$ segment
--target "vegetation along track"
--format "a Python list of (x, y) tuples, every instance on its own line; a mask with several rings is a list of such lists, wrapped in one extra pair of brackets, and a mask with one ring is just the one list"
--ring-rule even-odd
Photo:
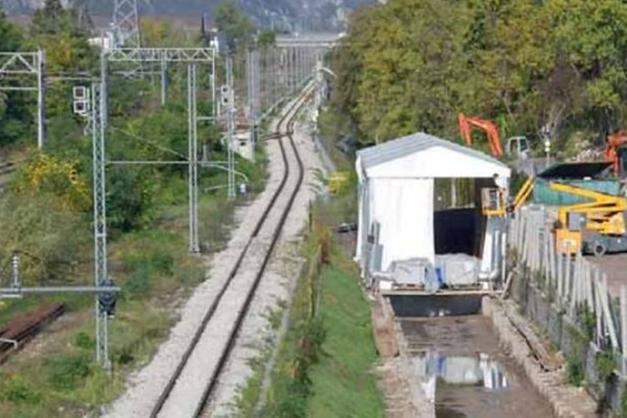
[(6, 162), (0, 161), (0, 194), (7, 185), (9, 176), (15, 171), (15, 163), (7, 161)]
[[(237, 292), (246, 292), (246, 297), (241, 305), (237, 307), (237, 316), (224, 346), (220, 348), (219, 358), (213, 370), (206, 370), (210, 377), (199, 399), (194, 399), (195, 404), (193, 416), (198, 417), (202, 414), (215, 389), (220, 375), (229, 358), (232, 349), (251, 302), (280, 236), (285, 222), (303, 182), (304, 173), (303, 164), (292, 136), (296, 115), (309, 96), (309, 89), (306, 90), (290, 105), (277, 124), (276, 133), (284, 166), (284, 172), (281, 181), (240, 253), (237, 260), (226, 281), (209, 307), (184, 354), (162, 392), (151, 412), (151, 417), (169, 416), (168, 411), (177, 410), (181, 405), (172, 405), (168, 407), (168, 402), (175, 402), (171, 396), (182, 379), (202, 336), (217, 316), (221, 309), (233, 310), (233, 304), (225, 300), (224, 296), (229, 290), (233, 291), (235, 278), (239, 275), (247, 273), (241, 267), (250, 252), (254, 242), (270, 217), (275, 213), (281, 213), (269, 243), (265, 249), (261, 263), (257, 268), (252, 283), (248, 289), (237, 288)], [(296, 162), (296, 167), (290, 167), (285, 141), (286, 137)], [(296, 182), (293, 189), (285, 190), (289, 177), (296, 175)], [(288, 196), (287, 202), (282, 205), (277, 204), (280, 196)]]

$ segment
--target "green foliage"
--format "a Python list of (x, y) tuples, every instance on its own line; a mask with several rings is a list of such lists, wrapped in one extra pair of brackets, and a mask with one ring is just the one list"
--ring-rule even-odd
[(0, 199), (0, 266), (6, 266), (14, 252), (20, 253), (22, 278), (27, 284), (47, 278), (66, 279), (74, 264), (80, 261), (86, 254), (84, 250), (86, 241), (90, 238), (85, 232), (87, 227), (79, 214), (65, 208), (59, 198), (48, 193), (29, 195), (18, 195), (11, 193)]
[(139, 295), (148, 293), (151, 287), (150, 280), (153, 273), (151, 266), (141, 266), (131, 273), (125, 286), (125, 291), (127, 291), (132, 295)]
[(48, 382), (55, 390), (62, 391), (71, 391), (76, 389), (91, 373), (91, 369), (92, 365), (89, 354), (81, 353), (77, 354), (55, 356), (47, 359), (44, 365), (45, 372), (47, 376)]
[(96, 55), (87, 42), (87, 35), (83, 31), (76, 19), (76, 15), (72, 9), (66, 9), (62, 7), (60, 0), (46, 0), (44, 7), (35, 11), (32, 18), (31, 33), (33, 38), (29, 41), (36, 47), (46, 50), (46, 67), (49, 72), (87, 70), (94, 66)]
[[(0, 145), (14, 142), (20, 139), (27, 131), (26, 125), (31, 118), (26, 108), (26, 102), (23, 95), (21, 95), (16, 92), (0, 92)], [(0, 7), (0, 51), (19, 51), (24, 41), (22, 33), (16, 25), (8, 21), (7, 17)]]
[(2, 11), (0, 5), (0, 50), (5, 51), (15, 51), (19, 49), (23, 41), (23, 37), (18, 27), (14, 24), (8, 21), (6, 14)]
[(127, 232), (147, 225), (149, 221), (153, 219), (154, 199), (154, 193), (156, 185), (154, 175), (154, 171), (150, 169), (141, 169), (132, 167), (130, 168), (118, 168), (110, 172), (108, 178), (109, 183), (108, 186), (109, 196), (107, 209), (109, 221), (112, 227), (116, 228), (123, 232)]
[(1, 399), (15, 403), (36, 404), (40, 403), (41, 399), (41, 395), (33, 389), (29, 381), (20, 376), (12, 375), (14, 376), (2, 376), (0, 383), (0, 399)]
[[(340, 416), (378, 417), (383, 416), (383, 403), (376, 385), (376, 379), (370, 371), (377, 360), (370, 322), (370, 308), (360, 288), (358, 274), (352, 263), (334, 248), (328, 265), (321, 268), (319, 293), (315, 294), (309, 281), (304, 277), (299, 281), (290, 311), (290, 325), (280, 347), (263, 416), (290, 417), (317, 417)], [(321, 236), (326, 234), (324, 226), (316, 233), (312, 233), (308, 240), (310, 245), (316, 246)], [(311, 301), (319, 298), (318, 316), (309, 318)], [(315, 212), (316, 222), (325, 211), (318, 207)], [(329, 204), (340, 197), (335, 196)]]
[(340, 254), (336, 248), (332, 254), (330, 266), (322, 269), (321, 282), (321, 306), (320, 311), (326, 327), (326, 338), (322, 346), (323, 355), (317, 364), (312, 367), (310, 375), (312, 395), (308, 404), (307, 417), (344, 416), (377, 417), (384, 416), (383, 402), (377, 387), (373, 369), (378, 359), (374, 345), (370, 316), (370, 308), (359, 283), (359, 274), (352, 262), (347, 256)]
[(578, 309), (577, 312), (578, 321), (585, 336), (588, 341), (591, 341), (594, 335), (594, 331), (596, 326), (596, 315), (585, 305)]
[(223, 0), (218, 6), (214, 13), (215, 23), (218, 29), (226, 34), (229, 49), (233, 51), (249, 44), (254, 30), (254, 26), (250, 19), (237, 5), (233, 0)]
[(584, 379), (584, 373), (583, 366), (581, 361), (582, 360), (575, 356), (567, 358), (566, 366), (567, 378), (568, 383), (575, 386), (580, 387)]
[(270, 47), (275, 45), (276, 39), (276, 34), (274, 31), (268, 30), (263, 30), (258, 34), (257, 39), (257, 45), (262, 48), (265, 48)]
[(535, 135), (541, 127), (548, 125), (554, 133), (565, 135), (576, 129), (591, 129), (601, 133), (626, 121), (627, 71), (624, 63), (627, 56), (627, 11), (621, 0), (605, 0), (592, 2), (585, 0), (566, 0), (499, 2), (480, 0), (461, 2), (446, 0), (390, 0), (387, 4), (364, 9), (353, 16), (346, 39), (332, 56), (333, 67), (338, 77), (333, 94), (333, 109), (350, 117), (362, 143), (387, 140), (419, 130), (450, 137), (457, 137), (456, 115), (460, 112), (498, 120), (504, 137), (519, 134)]
[(55, 34), (66, 31), (71, 31), (73, 28), (72, 21), (68, 12), (63, 7), (60, 0), (46, 0), (43, 8), (36, 10), (33, 15), (33, 23), (31, 27), (32, 32), (34, 35), (45, 34)]
[(612, 352), (608, 351), (604, 351), (597, 355), (595, 361), (597, 374), (600, 382), (606, 382), (610, 378), (613, 373), (615, 369), (616, 363)]
[(566, 328), (570, 338), (570, 352), (566, 357), (566, 365), (567, 381), (571, 384), (580, 387), (585, 378), (584, 361), (589, 342), (588, 336), (581, 333), (579, 329), (573, 326), (568, 326)]
[(95, 346), (95, 341), (91, 336), (86, 333), (81, 331), (76, 334), (74, 340), (74, 345), (79, 348), (87, 350), (92, 350)]

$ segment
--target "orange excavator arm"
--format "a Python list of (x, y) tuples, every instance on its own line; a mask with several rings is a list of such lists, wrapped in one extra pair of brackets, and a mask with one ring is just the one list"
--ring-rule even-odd
[(500, 137), (497, 128), (493, 122), (473, 117), (468, 117), (461, 113), (460, 112), (458, 119), (460, 131), (463, 138), (467, 145), (472, 145), (472, 138), (471, 131), (473, 127), (484, 131), (489, 143), (492, 155), (496, 158), (501, 158), (503, 155), (503, 151)]
[(606, 146), (605, 152), (605, 156), (606, 160), (612, 162), (615, 173), (618, 174), (620, 167), (620, 160), (618, 150), (621, 146), (627, 145), (627, 131), (621, 130), (617, 132), (608, 136)]

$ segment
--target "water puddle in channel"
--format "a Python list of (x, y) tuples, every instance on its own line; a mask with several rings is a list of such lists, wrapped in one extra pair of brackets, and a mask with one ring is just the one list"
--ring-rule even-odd
[(401, 327), (409, 346), (410, 358), (413, 366), (412, 371), (426, 397), (435, 403), (436, 418), (496, 418), (517, 417), (549, 418), (554, 416), (549, 404), (531, 385), (523, 370), (500, 349), (498, 339), (487, 319), (476, 315), (459, 317), (419, 318), (401, 319)]

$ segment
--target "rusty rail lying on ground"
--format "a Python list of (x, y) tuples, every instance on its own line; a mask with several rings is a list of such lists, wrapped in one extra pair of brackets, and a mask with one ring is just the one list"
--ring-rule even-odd
[(27, 342), (33, 338), (49, 324), (64, 313), (65, 306), (60, 303), (42, 305), (32, 311), (17, 316), (9, 321), (4, 327), (0, 328), (0, 364), (4, 363), (13, 352), (22, 348)]

